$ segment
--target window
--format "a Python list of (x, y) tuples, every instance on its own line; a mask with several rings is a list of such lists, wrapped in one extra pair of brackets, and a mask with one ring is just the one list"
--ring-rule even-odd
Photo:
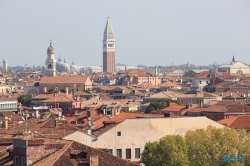
[(242, 74), (243, 73), (242, 70), (239, 70), (235, 73)]
[(131, 159), (131, 149), (126, 149), (126, 159)]
[(122, 149), (117, 149), (117, 157), (123, 158), (122, 157)]
[(18, 156), (15, 156), (15, 166), (18, 166), (19, 165), (18, 160)]
[(200, 83), (201, 85), (201, 80)]
[(113, 150), (112, 149), (108, 149), (108, 153), (112, 155), (113, 154)]
[(121, 136), (121, 132), (117, 132), (117, 136)]
[(140, 158), (140, 148), (135, 148), (135, 157), (136, 159)]
[(22, 157), (21, 164), (23, 166), (25, 166), (25, 161), (24, 157)]

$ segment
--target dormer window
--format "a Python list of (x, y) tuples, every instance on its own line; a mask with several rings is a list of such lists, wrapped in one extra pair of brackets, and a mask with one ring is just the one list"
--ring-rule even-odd
[(87, 158), (87, 153), (82, 151), (83, 150), (74, 150), (70, 152), (70, 158), (73, 159), (79, 160), (83, 160)]

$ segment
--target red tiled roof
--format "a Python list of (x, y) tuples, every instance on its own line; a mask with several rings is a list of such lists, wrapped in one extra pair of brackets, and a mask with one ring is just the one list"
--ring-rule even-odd
[(127, 74), (129, 75), (127, 76), (136, 77), (152, 77), (152, 75), (144, 70), (140, 69), (131, 69), (129, 70), (128, 70)]
[(214, 105), (203, 109), (202, 111), (205, 112), (237, 112), (235, 113), (240, 112), (250, 112), (250, 107), (242, 104), (233, 104), (229, 105), (224, 105), (226, 106), (218, 105)]
[(193, 107), (195, 108), (190, 108), (187, 112), (199, 113), (203, 110), (205, 109), (203, 108)]
[(56, 83), (58, 84), (69, 83), (73, 84), (76, 83), (74, 84), (79, 83), (85, 83), (88, 78), (88, 76), (84, 75), (74, 75), (72, 76), (60, 76), (50, 77), (46, 76), (42, 77), (41, 82), (40, 80), (40, 84)]
[(229, 117), (229, 118), (218, 121), (218, 123), (219, 123), (232, 128), (237, 128), (237, 129), (241, 128), (250, 129), (250, 115), (237, 115), (239, 116)]
[(159, 85), (159, 87), (175, 87), (175, 84), (171, 84), (173, 83), (166, 81), (168, 82), (165, 82)]
[(70, 94), (60, 93), (56, 93), (54, 94), (41, 94), (37, 96), (36, 96), (32, 99), (46, 99), (40, 102), (73, 102), (74, 100)]
[(112, 118), (108, 121), (106, 122), (111, 122), (109, 121), (113, 122), (118, 123), (123, 121), (127, 119), (134, 119), (140, 117), (164, 117), (164, 115), (157, 114), (153, 114), (137, 113), (123, 112), (119, 114)]
[(175, 103), (171, 103), (170, 106), (160, 109), (160, 111), (178, 111), (176, 112), (181, 111), (183, 110), (188, 108), (187, 107), (183, 105), (179, 105)]
[[(70, 141), (60, 140), (60, 144), (64, 143), (61, 149), (39, 161), (34, 164), (36, 166), (46, 166), (50, 165), (59, 166), (65, 165), (78, 166), (79, 164), (76, 159), (71, 158), (71, 154), (78, 152), (82, 152), (87, 153), (87, 157), (84, 161), (86, 164), (91, 165), (91, 163), (90, 156), (94, 155), (98, 157), (99, 165), (100, 166), (106, 166), (110, 165), (119, 166), (135, 166), (140, 165), (131, 162), (127, 160), (125, 160), (110, 154), (102, 150), (95, 149), (90, 147), (83, 144), (72, 141)], [(58, 142), (59, 142), (59, 140), (54, 140)]]
[(196, 78), (201, 79), (205, 79), (209, 78), (210, 71), (204, 71), (200, 73), (195, 76)]
[(239, 115), (235, 118), (236, 119), (232, 121), (230, 125), (229, 123), (229, 127), (236, 128), (248, 128), (249, 130), (250, 126), (250, 115)]
[(25, 130), (30, 130), (31, 132), (36, 131), (45, 136), (48, 138), (61, 138), (78, 130), (74, 127), (70, 125), (66, 124), (62, 124), (62, 126), (60, 127), (54, 126), (56, 125), (55, 120), (48, 120), (43, 123), (39, 123), (40, 119), (36, 118), (31, 118), (24, 122), (19, 124), (15, 124), (11, 125), (10, 123), (8, 130), (0, 128), (0, 133), (12, 134), (15, 132), (25, 133)]
[(231, 116), (231, 117), (217, 121), (219, 123), (223, 125), (228, 126), (238, 117), (236, 116)]

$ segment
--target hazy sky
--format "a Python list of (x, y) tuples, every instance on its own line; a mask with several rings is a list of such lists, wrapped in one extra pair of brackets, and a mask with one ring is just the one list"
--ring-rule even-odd
[(250, 0), (232, 0), (174, 0), (170, 1), (166, 0), (126, 0), (122, 1), (114, 0), (101, 0), (97, 1), (85, 0), (42, 0), (40, 1), (28, 0), (21, 1), (0, 1), (0, 63), (4, 57), (10, 66), (21, 65), (44, 65), (47, 54), (48, 45), (51, 38), (55, 49), (56, 60), (61, 53), (61, 57), (66, 57), (66, 61), (71, 64), (73, 58), (76, 65), (102, 65), (102, 41), (104, 28), (109, 14), (115, 34), (116, 44), (116, 63), (123, 63), (133, 65), (141, 64), (150, 65), (162, 65), (181, 64), (189, 62), (196, 65), (206, 65), (211, 64), (215, 61), (219, 64), (231, 60), (234, 53), (235, 59), (250, 64)]

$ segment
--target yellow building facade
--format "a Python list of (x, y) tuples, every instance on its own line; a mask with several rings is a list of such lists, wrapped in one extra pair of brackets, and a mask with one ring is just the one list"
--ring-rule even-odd
[(226, 72), (232, 74), (250, 74), (250, 66), (239, 61), (235, 61), (235, 58), (233, 57), (232, 61), (230, 61), (218, 67), (218, 71), (221, 72)]

